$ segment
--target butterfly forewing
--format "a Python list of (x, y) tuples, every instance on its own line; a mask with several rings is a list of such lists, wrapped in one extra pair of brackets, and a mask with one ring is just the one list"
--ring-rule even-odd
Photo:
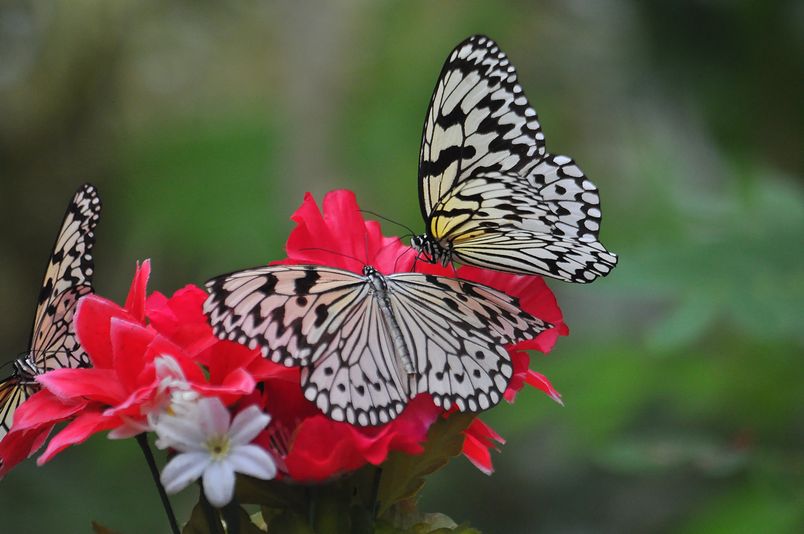
[(92, 292), (94, 230), (99, 220), (101, 205), (95, 186), (84, 184), (75, 194), (66, 212), (47, 266), (35, 313), (28, 353), (20, 360), (14, 374), (0, 383), (0, 438), (6, 434), (11, 426), (15, 409), (38, 388), (32, 378), (21, 373), (18, 369), (26, 369), (25, 373), (37, 374), (58, 368), (86, 366), (90, 363), (86, 354), (77, 341), (73, 324), (73, 318), (78, 300), (83, 296)]
[(524, 173), (544, 150), (544, 140), (536, 113), (530, 106), (517, 79), (517, 73), (505, 55), (493, 41), (483, 36), (473, 36), (457, 46), (451, 53), (442, 69), (425, 119), (419, 165), (420, 199), (423, 215), (427, 219), (433, 207), (456, 184), (478, 172), (493, 170), (504, 172)]
[[(383, 277), (369, 268), (365, 276), (338, 269), (314, 266), (274, 266), (249, 270), (213, 279), (207, 286), (211, 294), (203, 307), (217, 336), (262, 349), (265, 355), (287, 366), (302, 366), (302, 386), (305, 396), (332, 418), (360, 425), (382, 424), (396, 417), (410, 398), (427, 391), (444, 407), (456, 406), (461, 410), (484, 410), (499, 401), (512, 374), (512, 366), (504, 345), (534, 337), (549, 325), (519, 310), (516, 300), (496, 290), (470, 282), (415, 273), (396, 274)], [(412, 359), (413, 373), (406, 372), (405, 357)]]
[[(55, 315), (57, 310), (54, 304), (62, 293), (84, 287), (91, 291), (94, 268), (92, 249), (95, 239), (94, 231), (100, 218), (101, 203), (95, 187), (86, 183), (77, 191), (68, 207), (47, 266), (35, 314), (33, 330), (30, 345), (32, 350), (41, 352), (46, 348), (40, 340), (41, 327), (47, 325), (46, 315)], [(62, 311), (66, 311), (70, 308), (62, 307)]]

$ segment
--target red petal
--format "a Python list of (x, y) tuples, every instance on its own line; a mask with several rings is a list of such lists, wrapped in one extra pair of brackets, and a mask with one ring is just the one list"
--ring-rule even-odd
[(126, 396), (126, 393), (117, 379), (117, 375), (113, 370), (92, 368), (71, 369), (65, 368), (51, 371), (37, 377), (37, 381), (59, 398), (64, 400), (69, 399), (85, 398), (108, 404), (114, 404)]
[(46, 450), (37, 460), (37, 465), (42, 465), (51, 459), (57, 454), (66, 448), (83, 442), (95, 433), (114, 428), (120, 425), (120, 420), (115, 417), (108, 417), (98, 412), (88, 412), (78, 416), (56, 435), (51, 440)]
[(141, 266), (138, 262), (134, 277), (125, 303), (125, 307), (134, 318), (141, 323), (145, 325), (145, 311), (147, 284), (150, 274), (150, 260), (145, 260)]
[(57, 397), (48, 390), (44, 389), (37, 392), (29, 398), (15, 411), (12, 430), (25, 430), (44, 425), (62, 421), (83, 410), (87, 405), (87, 401), (66, 401)]
[(207, 295), (205, 291), (193, 285), (188, 285), (174, 293), (170, 300), (157, 291), (148, 298), (147, 305), (147, 313), (151, 326), (161, 334), (180, 346), (192, 356), (214, 344), (217, 340), (212, 331), (203, 312), (202, 307)]
[(194, 388), (205, 396), (218, 396), (224, 404), (228, 405), (251, 393), (254, 389), (256, 385), (256, 381), (249, 373), (242, 369), (237, 369), (228, 375), (221, 385), (214, 385), (196, 384)]
[(126, 391), (131, 391), (137, 388), (142, 382), (141, 374), (146, 366), (151, 360), (146, 359), (146, 351), (154, 340), (156, 334), (152, 331), (139, 324), (122, 321), (118, 319), (111, 319), (110, 336), (114, 354), (114, 365), (118, 380)]
[(493, 468), (490, 450), (491, 448), (498, 449), (497, 443), (504, 444), (505, 440), (490, 427), (478, 418), (475, 418), (470, 425), (464, 432), (465, 435), (463, 447), (463, 453), (479, 470), (488, 475), (493, 474)]
[(492, 463), (490, 451), (479, 439), (467, 434), (464, 440), (462, 452), (470, 461), (474, 465), (482, 472), (490, 476), (494, 471)]
[(338, 474), (356, 469), (366, 463), (365, 458), (360, 454), (355, 445), (350, 439), (348, 425), (334, 422), (323, 415), (317, 415), (303, 421), (297, 429), (291, 449), (285, 461), (290, 476), (296, 481), (317, 481), (324, 480)]
[(526, 383), (543, 391), (556, 402), (563, 406), (563, 402), (560, 393), (556, 390), (545, 376), (529, 369), (527, 373)]
[(36, 452), (43, 445), (55, 424), (50, 424), (44, 427), (37, 428), (20, 431), (13, 431), (8, 433), (0, 443), (0, 480), (15, 466)]
[(77, 336), (80, 344), (87, 352), (95, 368), (113, 368), (113, 353), (109, 333), (111, 318), (134, 322), (134, 318), (118, 305), (104, 298), (94, 295), (89, 295), (79, 300), (74, 320)]

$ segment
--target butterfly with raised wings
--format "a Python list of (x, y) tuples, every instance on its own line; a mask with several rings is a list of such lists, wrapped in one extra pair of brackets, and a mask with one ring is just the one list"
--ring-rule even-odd
[(100, 218), (101, 203), (96, 188), (88, 183), (78, 189), (68, 207), (47, 266), (41, 291), (37, 303), (28, 352), (14, 361), (12, 374), (0, 382), (0, 439), (6, 436), (12, 425), (14, 413), (18, 406), (40, 388), (34, 378), (47, 371), (59, 368), (88, 366), (90, 362), (86, 353), (77, 341), (73, 325), (73, 316), (79, 299), (92, 292), (94, 230)]
[(437, 82), (424, 123), (419, 165), (419, 199), (427, 232), (412, 239), (411, 244), (426, 261), (446, 265), (453, 261), (496, 270), (524, 274), (538, 274), (576, 283), (586, 283), (608, 274), (617, 263), (617, 257), (598, 242), (602, 212), (598, 191), (571, 158), (546, 153), (544, 136), (536, 115), (517, 80), (516, 70), (496, 43), (487, 37), (476, 34), (460, 44), (448, 56)]
[(504, 346), (531, 339), (551, 325), (519, 309), (518, 300), (480, 283), (420, 273), (400, 273), (384, 275), (367, 265), (361, 275), (341, 269), (311, 265), (279, 265), (246, 270), (210, 279), (204, 310), (217, 336), (262, 350), (263, 355), (286, 366), (302, 366), (301, 383), (305, 397), (332, 419), (362, 426), (382, 424), (394, 419), (417, 393), (430, 392), (436, 404), (448, 409), (454, 406), (461, 411), (481, 411), (499, 403), (513, 373), (512, 363)]

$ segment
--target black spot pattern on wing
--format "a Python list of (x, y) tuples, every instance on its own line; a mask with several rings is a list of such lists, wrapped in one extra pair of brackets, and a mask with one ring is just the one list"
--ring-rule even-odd
[[(406, 273), (383, 276), (368, 267), (364, 277), (338, 269), (314, 266), (272, 266), (237, 272), (212, 279), (207, 285), (210, 295), (203, 307), (217, 336), (262, 349), (264, 356), (288, 366), (302, 366), (301, 383), (305, 396), (331, 418), (362, 426), (386, 423), (397, 416), (410, 398), (421, 392), (430, 392), (439, 405), (478, 412), (499, 402), (513, 372), (505, 345), (534, 337), (550, 325), (520, 310), (516, 299), (481, 284), (415, 273)], [(405, 358), (412, 359), (413, 370), (406, 371)]]
[(427, 219), (431, 208), (459, 182), (477, 172), (489, 171), (525, 173), (544, 149), (544, 139), (536, 113), (530, 106), (517, 79), (516, 70), (495, 42), (485, 36), (475, 35), (460, 44), (449, 54), (435, 87), (424, 123), (419, 168), (419, 192), (423, 216)]
[(516, 81), (516, 72), (494, 42), (483, 36), (474, 36), (457, 46), (449, 56), (437, 83), (425, 121), (419, 171), (420, 206), (427, 226), (426, 233), (411, 241), (423, 260), (445, 264), (453, 261), (520, 274), (539, 274), (577, 283), (586, 283), (609, 273), (617, 263), (616, 255), (608, 252), (598, 240), (602, 215), (597, 188), (569, 157), (546, 154), (537, 117)]
[(15, 370), (12, 376), (0, 382), (0, 440), (11, 427), (15, 408), (39, 388), (34, 381), (35, 375), (58, 368), (87, 366), (91, 363), (86, 353), (78, 343), (75, 333), (73, 319), (77, 304), (80, 298), (92, 292), (92, 280), (94, 269), (92, 250), (95, 240), (94, 232), (100, 218), (101, 204), (96, 188), (88, 183), (78, 189), (67, 209), (49, 259), (38, 300), (27, 354), (15, 362)]

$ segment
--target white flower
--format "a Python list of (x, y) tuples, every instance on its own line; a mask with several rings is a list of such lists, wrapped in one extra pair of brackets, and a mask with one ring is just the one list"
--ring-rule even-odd
[(125, 439), (141, 433), (153, 430), (157, 420), (165, 413), (172, 413), (176, 414), (182, 411), (186, 404), (195, 402), (199, 396), (186, 379), (182, 369), (176, 360), (171, 356), (166, 354), (156, 358), (154, 362), (155, 372), (158, 382), (154, 398), (141, 406), (142, 419), (138, 419), (128, 416), (121, 416), (123, 424), (110, 432), (108, 436), (111, 439)]
[(204, 493), (211, 504), (220, 508), (232, 500), (236, 473), (241, 473), (264, 480), (273, 478), (276, 474), (276, 466), (272, 457), (263, 448), (249, 443), (270, 423), (270, 417), (255, 406), (251, 406), (238, 413), (232, 422), (229, 412), (219, 399), (213, 397), (200, 399), (181, 413), (174, 414), (164, 414), (156, 420), (155, 429), (158, 436), (157, 446), (162, 449), (170, 447), (180, 452), (164, 468), (161, 475), (162, 483), (168, 493), (176, 493), (202, 476)]

